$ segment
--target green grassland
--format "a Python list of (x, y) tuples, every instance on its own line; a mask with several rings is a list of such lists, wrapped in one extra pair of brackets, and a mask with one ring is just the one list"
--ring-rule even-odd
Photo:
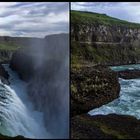
[(0, 43), (0, 50), (13, 51), (17, 50), (17, 49), (21, 47), (19, 46), (14, 44), (8, 43)]
[(87, 24), (99, 24), (97, 23), (108, 25), (113, 25), (122, 26), (134, 28), (140, 28), (140, 24), (136, 23), (129, 22), (124, 20), (116, 19), (118, 18), (111, 17), (105, 14), (93, 13), (93, 12), (77, 11), (73, 11), (72, 9), (71, 14), (71, 20), (72, 24), (75, 23), (84, 24), (82, 23)]

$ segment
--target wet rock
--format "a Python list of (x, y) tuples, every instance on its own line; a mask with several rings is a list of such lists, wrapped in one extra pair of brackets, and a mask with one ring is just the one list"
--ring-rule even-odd
[(0, 77), (1, 81), (5, 84), (8, 84), (9, 86), (10, 82), (8, 80), (9, 76), (8, 72), (7, 71), (6, 72), (4, 68), (0, 63)]
[(0, 134), (0, 139), (28, 139), (30, 138), (26, 138), (22, 136), (18, 136), (14, 137), (7, 136)]

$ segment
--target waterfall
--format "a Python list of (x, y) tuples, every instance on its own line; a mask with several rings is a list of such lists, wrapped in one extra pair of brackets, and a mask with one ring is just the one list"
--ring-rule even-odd
[(51, 138), (51, 137), (47, 132), (44, 125), (43, 115), (41, 112), (35, 111), (32, 104), (29, 99), (27, 94), (26, 89), (27, 84), (23, 81), (19, 79), (17, 74), (10, 69), (8, 64), (5, 64), (3, 65), (6, 71), (8, 71), (9, 75), (10, 75), (9, 82), (10, 80), (10, 85), (3, 84), (0, 80), (0, 133), (4, 135), (10, 136), (14, 137), (13, 136), (21, 135), (28, 138)]

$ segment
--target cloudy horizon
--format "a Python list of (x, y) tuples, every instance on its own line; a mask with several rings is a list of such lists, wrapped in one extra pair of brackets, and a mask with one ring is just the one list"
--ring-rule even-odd
[(46, 36), (46, 35), (62, 33), (68, 33), (69, 31), (69, 3), (67, 2), (0, 2), (0, 10), (1, 8), (0, 17), (0, 36), (5, 36), (24, 37), (37, 37), (42, 38)]
[(140, 23), (140, 2), (72, 2), (71, 4), (71, 8), (72, 10), (87, 11), (101, 13), (107, 14), (109, 16), (117, 18), (131, 22)]

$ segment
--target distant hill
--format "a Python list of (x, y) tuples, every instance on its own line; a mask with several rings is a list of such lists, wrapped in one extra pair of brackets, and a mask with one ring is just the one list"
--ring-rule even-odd
[(133, 28), (140, 28), (140, 24), (136, 23), (129, 22), (124, 20), (122, 20), (109, 16), (105, 14), (101, 14), (92, 12), (82, 11), (76, 11), (72, 10), (71, 13), (72, 17), (71, 15), (71, 19), (72, 23), (78, 22), (79, 23), (85, 23), (89, 24), (94, 23), (98, 23), (108, 25), (112, 25), (114, 24), (120, 26), (118, 25), (122, 26), (125, 26)]

